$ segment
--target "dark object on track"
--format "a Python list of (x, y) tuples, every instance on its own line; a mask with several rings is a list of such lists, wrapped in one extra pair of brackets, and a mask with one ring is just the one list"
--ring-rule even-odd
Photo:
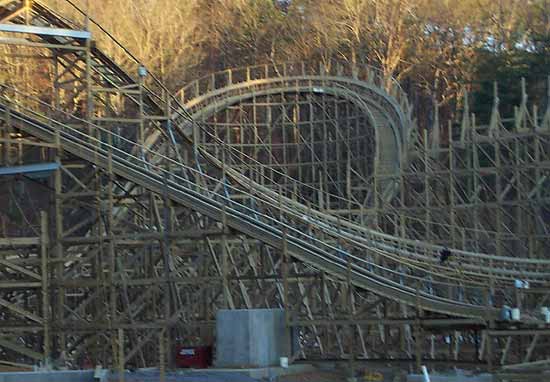
[(440, 264), (444, 264), (451, 256), (451, 251), (447, 248), (443, 248), (440, 253)]

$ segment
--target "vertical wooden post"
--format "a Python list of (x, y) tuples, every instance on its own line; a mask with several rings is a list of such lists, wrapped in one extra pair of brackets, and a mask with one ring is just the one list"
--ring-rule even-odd
[(141, 66), (138, 70), (138, 75), (139, 97), (139, 123), (138, 138), (137, 140), (138, 144), (143, 145), (145, 140), (145, 121), (144, 98), (144, 86), (143, 82), (144, 82), (145, 69)]
[[(64, 229), (63, 224), (63, 204), (62, 171), (59, 167), (55, 172), (54, 177), (55, 199), (55, 245), (57, 265), (55, 271), (55, 277), (58, 282), (62, 282), (64, 279), (64, 264), (60, 260), (64, 257), (63, 240)], [(56, 294), (57, 296), (55, 310), (55, 319), (57, 323), (63, 325), (64, 321), (65, 289), (64, 287), (59, 287)], [(58, 130), (56, 133), (56, 144), (57, 148), (56, 161), (61, 166), (61, 161), (60, 157), (61, 153), (61, 148), (59, 132)], [(61, 349), (66, 349), (66, 335), (60, 331), (58, 347)]]
[(348, 253), (347, 260), (347, 290), (348, 294), (347, 298), (348, 312), (350, 324), (349, 325), (349, 380), (354, 382), (355, 378), (355, 341), (354, 328), (353, 319), (354, 321), (353, 312), (353, 305), (352, 305), (354, 301), (353, 297), (352, 270), (351, 257)]
[(493, 351), (492, 340), (490, 332), (491, 332), (491, 328), (489, 325), (489, 327), (486, 331), (486, 337), (487, 345), (486, 343), (487, 349), (487, 364), (488, 372), (492, 372), (494, 366), (493, 363)]
[(422, 351), (423, 335), (421, 326), (420, 321), (421, 320), (417, 319), (417, 322), (414, 327), (415, 331), (415, 355), (416, 367), (417, 371), (421, 371), (422, 361)]
[(118, 362), (119, 378), (119, 382), (124, 382), (125, 380), (125, 369), (124, 365), (125, 365), (124, 343), (124, 331), (121, 327), (118, 330)]
[(282, 263), (283, 285), (284, 300), (285, 322), (288, 329), (290, 322), (290, 316), (289, 289), (289, 284), (288, 275), (289, 271), (288, 256), (288, 241), (287, 239), (288, 235), (288, 231), (286, 227), (283, 230), (282, 255)]
[[(88, 123), (88, 129), (90, 136), (90, 138), (94, 136), (93, 133), (94, 107), (94, 101), (93, 82), (92, 73), (93, 69), (92, 48), (92, 42), (91, 38), (86, 39), (85, 62), (85, 84), (84, 84), (86, 92), (86, 119)], [(99, 131), (96, 133), (99, 134)]]
[(429, 154), (430, 150), (428, 139), (428, 134), (427, 130), (424, 130), (423, 135), (423, 152), (424, 172), (425, 214), (424, 218), (425, 220), (425, 238), (427, 242), (431, 242), (432, 233), (431, 230), (431, 195), (432, 189), (430, 184), (431, 176), (431, 166), (429, 162), (430, 158)]
[(225, 202), (222, 207), (222, 230), (223, 230), (221, 243), (222, 249), (222, 269), (223, 297), (223, 301), (225, 309), (229, 309), (230, 306), (229, 301), (230, 298), (229, 293), (229, 266), (227, 248), (227, 218)]
[(86, 31), (90, 31), (90, 16), (89, 18), (90, 10), (90, 0), (86, 0), (85, 3), (85, 29)]
[[(222, 200), (222, 214), (221, 218), (222, 222), (222, 236), (221, 240), (222, 250), (222, 281), (223, 285), (224, 305), (225, 309), (230, 309), (230, 293), (228, 275), (229, 277), (228, 264), (227, 241), (227, 204), (226, 206), (227, 200)], [(226, 148), (223, 144), (222, 151), (222, 182), (226, 182)]]
[(30, 17), (32, 5), (32, 0), (24, 0), (24, 4), (25, 14), (24, 12), (25, 18), (25, 24), (28, 25), (30, 24)]
[[(116, 340), (112, 329), (117, 320), (117, 289), (115, 283), (114, 284), (116, 269), (116, 258), (115, 239), (113, 231), (114, 225), (114, 196), (113, 192), (114, 186), (113, 159), (112, 149), (109, 149), (108, 156), (108, 166), (107, 170), (108, 176), (108, 187), (107, 185), (108, 203), (107, 219), (108, 229), (108, 274), (107, 278), (109, 287), (109, 323), (111, 331), (111, 349), (113, 358), (116, 358), (117, 351), (116, 346)], [(109, 133), (108, 140), (109, 148), (113, 144), (111, 135)]]
[[(492, 317), (488, 317), (486, 321), (487, 328), (486, 329), (486, 339), (487, 359), (487, 363), (488, 371), (491, 372), (493, 368), (493, 354), (492, 341), (490, 333), (494, 325), (494, 321)], [(491, 302), (492, 286), (487, 292), (487, 297), (486, 295), (488, 309), (487, 310), (488, 313), (492, 305)], [(492, 260), (491, 262), (491, 270), (492, 268)], [(491, 279), (492, 282), (492, 276)]]
[(159, 364), (160, 378), (160, 382), (165, 382), (166, 378), (166, 351), (165, 344), (166, 346), (165, 337), (166, 332), (163, 330), (161, 330), (159, 336)]
[(41, 259), (42, 293), (42, 306), (44, 325), (43, 345), (44, 357), (44, 363), (47, 367), (51, 357), (51, 344), (50, 321), (50, 305), (48, 259), (48, 248), (49, 244), (48, 229), (48, 217), (46, 212), (42, 211), (40, 213), (41, 229)]
[(10, 141), (11, 125), (11, 112), (8, 104), (5, 111), (5, 123), (3, 131), (3, 136), (5, 140), (3, 144), (3, 162), (4, 166), (10, 166), (10, 149), (11, 145)]
[[(162, 349), (170, 348), (171, 336), (171, 328), (170, 319), (174, 311), (173, 306), (177, 305), (174, 285), (172, 281), (172, 275), (170, 267), (171, 251), (169, 233), (172, 229), (170, 209), (170, 200), (168, 196), (168, 177), (165, 175), (163, 185), (163, 203), (164, 201), (163, 215), (159, 222), (160, 229), (162, 234), (161, 249), (163, 258), (165, 294), (163, 304), (164, 302), (164, 312), (165, 326), (160, 335), (163, 345)], [(152, 203), (156, 203), (155, 198), (151, 198)], [(171, 367), (171, 361), (169, 358), (168, 362)]]
[(422, 362), (422, 353), (423, 335), (422, 331), (421, 322), (422, 310), (420, 306), (420, 285), (417, 284), (416, 289), (416, 322), (414, 327), (415, 329), (415, 355), (417, 372), (421, 370)]
[(454, 176), (455, 160), (454, 143), (453, 136), (452, 121), (449, 120), (447, 129), (448, 137), (448, 157), (449, 175), (448, 179), (449, 185), (449, 201), (450, 215), (449, 219), (450, 223), (451, 248), (456, 248), (458, 244), (457, 232), (456, 227), (456, 211), (455, 180)]

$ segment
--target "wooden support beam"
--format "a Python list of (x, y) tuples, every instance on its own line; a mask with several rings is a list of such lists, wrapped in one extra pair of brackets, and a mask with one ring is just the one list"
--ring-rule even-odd
[(13, 264), (11, 261), (0, 259), (0, 265), (18, 272), (36, 280), (41, 280), (42, 278), (41, 274), (34, 272), (16, 264)]
[(40, 212), (41, 230), (41, 270), (42, 278), (41, 276), (42, 286), (42, 310), (44, 327), (43, 342), (44, 361), (47, 365), (51, 357), (51, 345), (52, 347), (50, 326), (51, 312), (50, 289), (49, 280), (50, 282), (48, 260), (49, 243), (48, 218), (46, 212), (42, 211)]
[(40, 324), (41, 324), (45, 323), (43, 319), (37, 315), (22, 308), (21, 307), (2, 298), (0, 298), (0, 306), (2, 306), (15, 313), (20, 316)]
[(37, 352), (19, 344), (14, 343), (10, 341), (5, 337), (0, 337), (0, 346), (35, 360), (38, 361), (43, 361), (43, 354)]
[(0, 238), (0, 246), (13, 247), (17, 247), (38, 246), (40, 243), (40, 239), (37, 237), (21, 237), (19, 238)]
[(124, 329), (120, 328), (119, 330), (118, 328), (118, 364), (119, 382), (124, 382), (125, 380), (125, 344)]

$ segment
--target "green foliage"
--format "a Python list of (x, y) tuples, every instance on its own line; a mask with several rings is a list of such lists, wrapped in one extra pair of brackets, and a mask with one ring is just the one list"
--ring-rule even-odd
[(550, 73), (550, 56), (536, 51), (529, 51), (522, 49), (514, 49), (510, 51), (496, 52), (481, 50), (477, 52), (474, 76), (476, 82), (473, 87), (474, 91), (473, 107), (472, 111), (484, 120), (488, 120), (490, 115), (493, 102), (493, 85), (495, 81), (498, 85), (499, 89), (500, 110), (503, 115), (513, 115), (513, 107), (521, 102), (521, 79), (525, 78), (530, 99), (540, 104), (544, 101), (546, 89), (544, 85), (547, 77)]

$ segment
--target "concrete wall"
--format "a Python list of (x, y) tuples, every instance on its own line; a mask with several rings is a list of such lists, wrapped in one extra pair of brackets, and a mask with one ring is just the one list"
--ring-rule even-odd
[(238, 367), (262, 367), (278, 365), (281, 356), (289, 356), (290, 342), (290, 331), (286, 328), (284, 311), (279, 309), (255, 309), (251, 310), (219, 310), (216, 317), (217, 351), (216, 366), (225, 368)]
[(0, 382), (94, 382), (94, 370), (88, 370), (82, 371), (78, 370), (76, 371), (62, 371), (40, 372), (12, 372), (0, 373)]

